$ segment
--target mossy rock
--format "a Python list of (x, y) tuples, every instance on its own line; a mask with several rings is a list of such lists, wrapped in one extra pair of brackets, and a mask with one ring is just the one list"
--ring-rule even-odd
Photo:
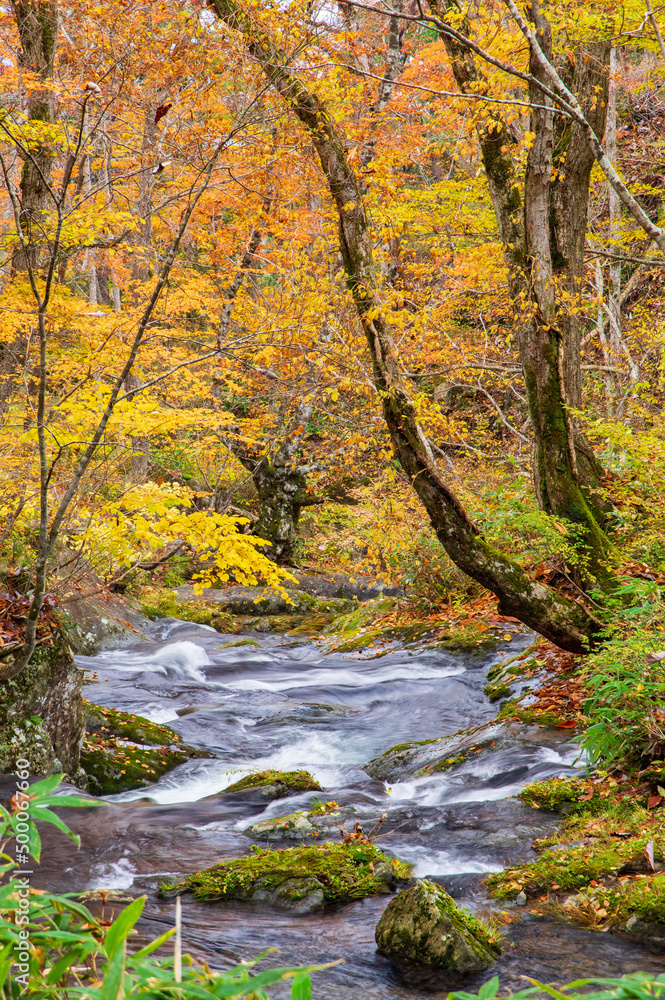
[(414, 885), (398, 893), (385, 910), (376, 928), (375, 937), (378, 949), (383, 955), (428, 966), (434, 966), (462, 974), (480, 972), (490, 967), (499, 958), (501, 948), (487, 927), (469, 913), (461, 910), (441, 886), (426, 880), (417, 880)]
[(597, 791), (589, 798), (582, 800), (582, 796), (587, 793), (588, 781), (578, 778), (551, 778), (532, 783), (524, 788), (518, 795), (522, 802), (528, 806), (557, 813), (565, 813), (571, 815), (597, 812), (602, 806), (602, 802)]
[(329, 803), (309, 811), (302, 810), (293, 813), (258, 821), (245, 828), (243, 833), (252, 839), (262, 841), (315, 839), (330, 836), (338, 832), (355, 813), (354, 807), (340, 807), (335, 803)]
[(224, 789), (224, 794), (234, 793), (257, 789), (261, 790), (262, 797), (269, 799), (277, 799), (302, 792), (313, 791), (322, 791), (320, 784), (305, 770), (286, 772), (275, 770), (268, 770), (248, 775)]
[(352, 901), (385, 892), (410, 878), (411, 866), (397, 859), (388, 857), (373, 845), (356, 841), (351, 843), (311, 845), (275, 851), (254, 849), (248, 857), (225, 861), (190, 876), (182, 882), (161, 886), (160, 895), (167, 896), (189, 891), (199, 900), (252, 900), (300, 913), (309, 912), (326, 904)]
[(0, 773), (15, 773), (18, 759), (27, 760), (30, 774), (43, 775), (65, 772), (69, 781), (85, 788), (85, 777), (80, 768), (79, 753), (85, 725), (81, 694), (84, 674), (74, 664), (63, 629), (55, 619), (41, 619), (38, 628), (38, 644), (28, 665), (16, 677), (0, 681)]
[[(143, 717), (129, 713), (93, 704), (84, 699), (87, 728), (87, 733), (92, 734), (106, 730), (109, 734), (138, 743), (154, 746), (162, 746), (171, 745), (186, 746), (179, 734), (169, 727), (154, 723)], [(207, 751), (200, 751), (196, 755), (205, 756), (211, 756)]]
[(141, 601), (141, 611), (148, 618), (153, 620), (161, 618), (175, 618), (180, 620), (208, 626), (223, 634), (233, 633), (238, 631), (236, 619), (231, 615), (214, 604), (203, 601), (181, 599), (171, 590), (165, 592), (161, 591), (146, 593)]
[(177, 733), (168, 727), (153, 723), (143, 717), (86, 703), (85, 707), (88, 724), (88, 732), (81, 749), (81, 764), (88, 778), (89, 790), (96, 795), (113, 794), (148, 786), (177, 766), (192, 758), (208, 758), (213, 756), (210, 752), (188, 746)]
[(81, 751), (81, 763), (87, 775), (90, 792), (95, 795), (109, 795), (147, 786), (154, 783), (165, 774), (191, 757), (183, 750), (174, 750), (164, 747), (144, 747), (128, 745), (111, 748), (100, 745), (96, 746), (85, 741)]

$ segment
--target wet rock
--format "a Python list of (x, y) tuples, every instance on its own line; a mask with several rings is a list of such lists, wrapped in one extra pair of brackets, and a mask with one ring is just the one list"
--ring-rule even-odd
[(246, 895), (236, 897), (258, 902), (299, 915), (309, 914), (323, 908), (325, 904), (323, 885), (314, 877), (289, 878), (277, 886), (272, 887), (264, 882), (260, 882)]
[(294, 813), (268, 819), (252, 824), (243, 831), (247, 836), (257, 840), (295, 839), (304, 839), (317, 836), (318, 832), (316, 828), (310, 821), (306, 812), (300, 811)]
[(634, 914), (627, 920), (623, 926), (616, 927), (615, 930), (641, 942), (661, 948), (665, 948), (665, 922), (661, 921), (647, 921)]
[(163, 885), (159, 894), (169, 899), (174, 893), (191, 892), (196, 898), (206, 900), (235, 899), (259, 901), (298, 913), (310, 912), (311, 908), (334, 902), (346, 902), (382, 893), (399, 884), (404, 884), (410, 879), (411, 865), (390, 857), (371, 844), (355, 841), (348, 843), (309, 845), (276, 851), (254, 848), (250, 856), (221, 862), (213, 867), (195, 873), (179, 883)]
[(230, 785), (221, 793), (225, 795), (260, 789), (262, 798), (269, 799), (276, 799), (306, 791), (322, 791), (321, 787), (308, 771), (303, 770), (288, 772), (269, 770), (249, 775)]
[(408, 960), (420, 964), (439, 967), (459, 973), (470, 973), (483, 971), (492, 965), (500, 955), (500, 949), (485, 927), (471, 915), (460, 910), (442, 887), (425, 880), (417, 880), (414, 885), (401, 891), (389, 904), (378, 923), (375, 934), (378, 950), (389, 957)]
[[(337, 833), (344, 822), (354, 814), (355, 810), (351, 807), (332, 809), (322, 813), (314, 810), (310, 812), (300, 811), (260, 821), (247, 827), (243, 832), (252, 839), (271, 841), (283, 839), (291, 839), (302, 840), (310, 838), (318, 838)], [(379, 877), (375, 870), (375, 877)]]
[(191, 747), (174, 731), (168, 727), (153, 723), (143, 717), (85, 702), (88, 734), (81, 747), (81, 763), (87, 776), (89, 790), (96, 795), (107, 795), (148, 786), (177, 766), (192, 758), (208, 758), (212, 756), (208, 751)]
[(539, 745), (558, 746), (570, 738), (565, 732), (512, 722), (492, 722), (466, 730), (449, 737), (399, 744), (390, 748), (363, 768), (370, 776), (378, 780), (397, 781), (416, 776), (448, 771), (458, 766), (478, 753)]
[(72, 599), (63, 598), (62, 607), (58, 614), (70, 648), (74, 653), (91, 656), (103, 650), (134, 645), (148, 636), (150, 621), (134, 605), (117, 595), (110, 595), (96, 576), (89, 571), (82, 579), (83, 590), (92, 594), (83, 600), (78, 592)]
[(287, 589), (282, 593), (267, 591), (265, 587), (238, 586), (225, 589), (205, 588), (199, 596), (195, 593), (193, 585), (185, 584), (175, 589), (174, 593), (179, 601), (193, 603), (202, 602), (207, 605), (214, 605), (219, 611), (230, 615), (247, 616), (255, 616), (259, 621), (269, 616), (303, 614), (316, 612), (341, 613), (353, 606), (348, 600), (335, 598), (323, 599), (297, 589)]
[(81, 694), (83, 674), (75, 665), (69, 650), (65, 634), (59, 629), (53, 631), (47, 640), (38, 645), (28, 666), (15, 678), (0, 681), (0, 773), (15, 773), (17, 759), (27, 760), (31, 774), (42, 775), (64, 772), (72, 783), (85, 787), (85, 776), (80, 769), (80, 751), (85, 725)]

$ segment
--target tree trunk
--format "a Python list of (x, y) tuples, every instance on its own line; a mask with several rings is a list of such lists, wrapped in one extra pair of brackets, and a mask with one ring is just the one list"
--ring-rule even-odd
[(267, 76), (311, 136), (337, 210), (340, 248), (348, 285), (367, 340), (372, 361), (374, 382), (382, 400), (384, 415), (398, 459), (410, 479), (429, 516), (437, 536), (451, 558), (465, 573), (499, 596), (499, 608), (504, 614), (513, 615), (567, 650), (582, 652), (599, 630), (599, 624), (583, 606), (530, 579), (520, 565), (487, 543), (448, 487), (433, 460), (431, 450), (419, 424), (416, 411), (399, 372), (396, 348), (389, 327), (382, 319), (383, 307), (378, 287), (377, 267), (373, 259), (371, 234), (358, 178), (349, 163), (341, 136), (323, 104), (292, 74), (287, 57), (275, 48), (259, 26), (244, 14), (234, 0), (211, 0), (217, 16), (244, 36), (250, 54), (261, 64)]
[(259, 457), (252, 456), (245, 447), (235, 444), (233, 450), (237, 457), (250, 472), (259, 498), (259, 516), (252, 528), (252, 533), (270, 542), (270, 547), (264, 550), (264, 554), (278, 563), (292, 564), (295, 553), (298, 521), (303, 507), (323, 502), (322, 498), (315, 497), (307, 491), (307, 467), (298, 464), (298, 451), (313, 409), (311, 402), (302, 402), (297, 407), (294, 415), (288, 422), (281, 440), (272, 454)]
[[(58, 11), (56, 3), (51, 0), (11, 0), (21, 46), (17, 60), (20, 69), (37, 74), (46, 87), (28, 90), (26, 115), (30, 121), (52, 123), (54, 119), (54, 90), (49, 84), (53, 76), (58, 30)], [(13, 256), (12, 269), (16, 273), (35, 271), (39, 263), (40, 251), (44, 244), (45, 214), (51, 200), (49, 190), (52, 180), (53, 147), (49, 144), (40, 144), (31, 149), (29, 155), (20, 153), (23, 160), (19, 190), (19, 218), (22, 240)], [(20, 370), (28, 368), (28, 337), (20, 334), (10, 343), (0, 343), (0, 418), (9, 405), (20, 378)]]
[[(45, 143), (32, 148), (30, 156), (24, 156), (20, 186), (21, 226), (28, 248), (18, 250), (14, 259), (14, 269), (19, 272), (38, 265), (40, 246), (43, 241), (43, 214), (50, 201), (49, 189), (52, 178), (53, 147)], [(19, 68), (37, 74), (46, 85), (53, 76), (58, 30), (58, 5), (50, 0), (11, 0), (21, 45), (18, 60)], [(27, 119), (49, 124), (54, 121), (54, 90), (48, 86), (28, 91)]]
[[(581, 128), (551, 111), (549, 102), (533, 83), (529, 95), (532, 104), (530, 130), (534, 135), (524, 178), (520, 177), (510, 149), (517, 144), (500, 113), (494, 110), (478, 131), (481, 153), (504, 250), (513, 302), (529, 304), (517, 317), (519, 346), (534, 437), (534, 484), (539, 504), (545, 512), (565, 518), (576, 525), (592, 572), (601, 583), (611, 587), (614, 579), (604, 566), (611, 546), (603, 531), (603, 508), (596, 495), (602, 469), (571, 410), (581, 408), (580, 327), (577, 307), (582, 286), (589, 183), (594, 158)], [(569, 70), (594, 127), (603, 129), (608, 76), (609, 46), (600, 42), (591, 53), (577, 52)], [(470, 49), (444, 33), (443, 38), (459, 90), (466, 93), (489, 91), (489, 84)], [(548, 21), (536, 14), (538, 39), (547, 56), (551, 55), (551, 35)], [(532, 56), (530, 71), (538, 80), (544, 76), (539, 63)]]

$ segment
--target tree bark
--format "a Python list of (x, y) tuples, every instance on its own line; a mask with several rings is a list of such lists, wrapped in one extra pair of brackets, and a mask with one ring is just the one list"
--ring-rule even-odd
[(313, 409), (311, 402), (301, 402), (285, 431), (282, 439), (272, 454), (256, 457), (250, 455), (245, 447), (233, 446), (234, 453), (250, 472), (259, 498), (259, 517), (252, 527), (253, 534), (270, 542), (270, 547), (263, 550), (265, 555), (279, 563), (291, 564), (295, 555), (298, 521), (303, 507), (325, 502), (307, 491), (307, 468), (298, 464), (298, 452)]
[(445, 482), (432, 457), (431, 449), (418, 422), (416, 410), (400, 374), (397, 352), (389, 327), (383, 320), (377, 267), (373, 257), (371, 234), (360, 183), (348, 159), (341, 134), (321, 101), (308, 91), (292, 71), (285, 56), (274, 46), (259, 24), (251, 20), (233, 0), (212, 0), (212, 7), (220, 19), (243, 36), (250, 54), (260, 63), (266, 75), (310, 135), (336, 207), (339, 224), (339, 241), (347, 282), (365, 335), (372, 361), (374, 383), (382, 401), (383, 411), (396, 455), (424, 505), (439, 540), (453, 561), (466, 573), (498, 596), (500, 612), (516, 617), (567, 650), (582, 652), (599, 631), (599, 624), (583, 606), (532, 580), (519, 564), (488, 544)]
[[(28, 90), (27, 115), (29, 120), (50, 124), (54, 121), (54, 90), (49, 84), (53, 76), (58, 32), (58, 5), (52, 0), (12, 0), (12, 6), (21, 44), (18, 60), (21, 69), (38, 75), (45, 87)], [(49, 189), (52, 179), (53, 150), (50, 144), (44, 143), (32, 149), (30, 156), (24, 156), (20, 186), (21, 224), (28, 246), (26, 250), (18, 249), (14, 259), (14, 269), (18, 272), (27, 270), (29, 264), (33, 267), (38, 266), (40, 245), (43, 241), (43, 214), (50, 201)]]
[[(575, 523), (594, 577), (611, 588), (613, 580), (605, 565), (611, 546), (603, 531), (604, 513), (596, 494), (603, 470), (571, 410), (581, 408), (580, 331), (578, 307), (583, 275), (589, 182), (594, 157), (581, 126), (553, 114), (551, 103), (532, 82), (529, 95), (534, 106), (531, 111), (530, 131), (534, 134), (524, 177), (520, 177), (512, 150), (517, 142), (499, 111), (492, 111), (487, 122), (478, 129), (480, 148), (507, 265), (512, 301), (528, 305), (515, 317), (534, 440), (534, 485), (542, 510)], [(609, 45), (599, 42), (592, 53), (578, 52), (568, 67), (595, 128), (603, 129), (608, 80)], [(474, 54), (457, 39), (441, 34), (461, 93), (489, 91), (489, 85)], [(548, 57), (552, 53), (550, 26), (535, 4), (531, 7), (540, 46)], [(542, 68), (532, 54), (529, 70), (535, 79), (545, 82)], [(449, 3), (431, 6), (448, 10)], [(468, 23), (462, 26), (466, 35), (471, 30)]]

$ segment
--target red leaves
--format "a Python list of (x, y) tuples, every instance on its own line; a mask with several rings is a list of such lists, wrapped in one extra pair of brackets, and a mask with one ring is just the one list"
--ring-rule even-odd
[(663, 797), (658, 794), (653, 794), (648, 797), (647, 803), (647, 808), (650, 810), (657, 808), (663, 801)]

